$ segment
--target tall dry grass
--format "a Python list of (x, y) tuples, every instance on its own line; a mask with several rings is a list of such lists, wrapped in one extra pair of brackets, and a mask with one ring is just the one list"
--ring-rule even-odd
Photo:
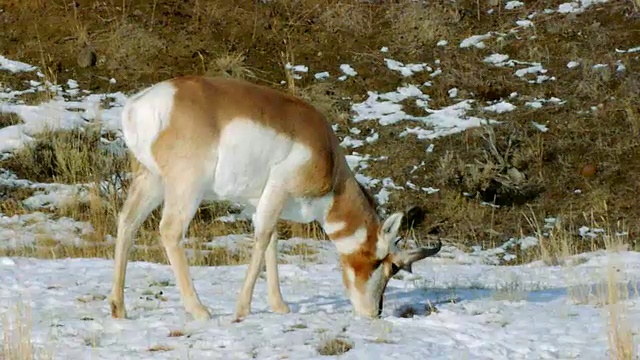
[(5, 360), (46, 360), (53, 359), (53, 355), (51, 349), (34, 346), (32, 339), (32, 323), (30, 307), (22, 301), (18, 301), (1, 317), (2, 323), (2, 346), (0, 349), (0, 359)]

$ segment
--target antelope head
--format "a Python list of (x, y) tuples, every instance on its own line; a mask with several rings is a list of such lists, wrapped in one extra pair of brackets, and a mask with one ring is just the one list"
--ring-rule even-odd
[(399, 249), (398, 244), (402, 239), (397, 236), (404, 214), (400, 211), (389, 216), (378, 228), (376, 235), (375, 252), (363, 252), (342, 258), (343, 266), (343, 279), (351, 302), (357, 315), (368, 317), (379, 317), (383, 308), (384, 294), (388, 281), (402, 269), (412, 273), (412, 263), (437, 254), (441, 248), (441, 241), (434, 247), (421, 247), (404, 250)]

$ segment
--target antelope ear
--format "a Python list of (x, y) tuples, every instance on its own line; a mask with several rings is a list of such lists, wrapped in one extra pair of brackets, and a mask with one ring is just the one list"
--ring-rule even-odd
[(381, 235), (387, 240), (389, 244), (396, 238), (398, 232), (401, 225), (404, 214), (401, 212), (396, 212), (389, 216), (385, 221), (382, 226), (381, 230), (382, 234)]
[(378, 259), (381, 259), (388, 255), (391, 248), (393, 242), (397, 236), (400, 227), (402, 222), (403, 214), (402, 212), (396, 212), (388, 217), (380, 228), (378, 235), (377, 251), (376, 255)]

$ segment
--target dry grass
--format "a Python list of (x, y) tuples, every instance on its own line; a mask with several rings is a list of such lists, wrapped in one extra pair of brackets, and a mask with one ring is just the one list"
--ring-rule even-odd
[[(382, 178), (391, 176), (396, 184), (412, 183), (441, 189), (431, 196), (417, 189), (393, 194), (391, 211), (417, 204), (429, 209), (424, 223), (414, 229), (419, 237), (436, 234), (462, 245), (496, 246), (510, 238), (538, 232), (542, 219), (549, 217), (563, 218), (551, 235), (541, 237), (542, 251), (525, 259), (540, 257), (550, 263), (584, 249), (575, 235), (576, 229), (591, 223), (588, 214), (615, 222), (625, 219), (630, 247), (637, 249), (640, 211), (633, 200), (640, 187), (634, 174), (640, 171), (640, 147), (635, 133), (640, 133), (640, 111), (637, 63), (629, 55), (616, 55), (611, 49), (637, 47), (637, 34), (629, 25), (636, 5), (631, 1), (612, 1), (585, 15), (541, 14), (545, 4), (537, 2), (512, 11), (470, 0), (453, 3), (402, 1), (281, 0), (254, 2), (140, 0), (133, 2), (97, 2), (76, 7), (60, 3), (34, 0), (8, 3), (10, 21), (0, 21), (0, 30), (9, 41), (0, 44), (3, 55), (41, 66), (51, 83), (64, 83), (71, 77), (91, 91), (130, 91), (179, 74), (206, 74), (246, 78), (297, 94), (327, 113), (329, 121), (340, 125), (338, 135), (347, 135), (350, 128), (380, 133), (380, 141), (357, 148), (358, 153), (390, 156), (388, 161), (371, 162), (366, 175)], [(480, 106), (517, 92), (524, 99), (557, 97), (567, 102), (563, 105), (546, 104), (536, 111), (524, 106), (508, 114), (495, 114), (476, 109), (475, 114), (504, 122), (492, 130), (478, 129), (432, 141), (396, 136), (411, 123), (382, 127), (374, 123), (349, 123), (349, 104), (365, 99), (367, 90), (388, 91), (407, 82), (416, 83), (434, 81), (428, 91), (431, 109), (452, 104), (447, 91), (456, 86), (460, 97), (475, 99)], [(82, 182), (110, 181), (111, 172), (128, 168), (127, 159), (93, 152), (97, 136), (74, 134), (39, 140), (36, 148), (17, 154), (13, 164), (1, 164), (30, 179)], [(93, 223), (96, 242), (115, 232), (115, 218), (122, 201), (122, 193), (111, 190), (91, 193), (91, 201), (64, 209), (60, 213)], [(541, 62), (557, 80), (533, 85), (513, 76), (513, 67), (491, 67), (481, 60), (493, 51), (508, 54), (512, 59)], [(189, 228), (189, 236), (202, 240), (229, 233), (248, 233), (249, 223), (230, 224), (211, 221), (228, 210), (221, 208), (209, 213), (205, 206)], [(384, 67), (384, 56), (406, 62), (440, 62), (443, 73), (433, 80), (426, 71), (405, 79)], [(138, 243), (150, 248), (148, 255), (159, 262), (162, 252), (157, 250), (157, 211), (143, 227)], [(302, 226), (281, 222), (278, 227), (282, 237), (297, 236), (325, 237), (316, 225)], [(489, 39), (485, 49), (461, 49), (457, 46), (463, 38), (496, 30), (506, 35)], [(535, 28), (519, 30), (518, 36), (509, 33), (516, 18), (523, 18), (536, 10)], [(98, 63), (89, 68), (78, 67), (77, 53), (87, 47), (96, 52)], [(297, 80), (284, 68), (287, 62), (308, 65), (310, 73)], [(349, 63), (359, 72), (357, 77), (335, 82), (340, 64)], [(26, 77), (3, 75), (1, 82), (17, 89)], [(21, 195), (2, 211), (19, 213)], [(333, 80), (315, 81), (312, 73), (329, 71)], [(531, 125), (531, 120), (548, 125), (551, 130), (542, 134)], [(597, 167), (595, 175), (584, 176), (580, 170), (587, 164)], [(20, 121), (14, 116), (1, 116), (0, 127)], [(425, 116), (424, 110), (406, 103), (407, 112)], [(570, 59), (581, 63), (577, 70), (565, 67)], [(615, 72), (618, 59), (627, 67), (624, 73)], [(591, 68), (600, 62), (612, 66), (608, 70)], [(435, 43), (444, 38), (451, 45), (437, 48)], [(426, 156), (423, 149), (432, 143), (434, 151)], [(390, 49), (386, 55), (378, 51), (384, 45)], [(603, 248), (602, 242), (595, 242), (588, 247)], [(48, 95), (43, 98), (27, 98), (29, 102), (43, 101)], [(116, 77), (117, 85), (103, 80)], [(485, 205), (495, 201), (499, 207)], [(59, 249), (51, 253), (69, 253)]]
[(425, 48), (433, 48), (439, 40), (448, 39), (452, 38), (451, 27), (461, 21), (462, 15), (460, 7), (452, 4), (428, 4), (421, 2), (398, 2), (400, 3), (390, 5), (385, 15), (385, 20), (392, 24), (387, 30), (387, 36), (394, 39), (393, 44), (393, 50), (403, 49), (408, 55), (419, 54), (423, 52)]
[(10, 113), (0, 113), (0, 128), (2, 128), (22, 123), (20, 117), (14, 114)]
[(210, 61), (205, 71), (205, 75), (216, 77), (216, 76), (238, 78), (254, 78), (255, 74), (246, 64), (246, 57), (243, 53), (233, 52), (229, 52), (218, 55), (218, 57)]
[[(608, 355), (611, 360), (628, 360), (637, 359), (636, 348), (634, 337), (636, 330), (634, 324), (630, 323), (628, 317), (629, 310), (626, 301), (640, 296), (640, 291), (636, 282), (625, 282), (620, 279), (621, 274), (624, 274), (624, 263), (620, 257), (619, 252), (628, 250), (629, 245), (618, 237), (613, 236), (616, 232), (606, 229), (603, 240), (607, 255), (607, 264), (603, 266), (604, 277), (602, 282), (588, 285), (570, 286), (567, 290), (569, 299), (575, 304), (596, 306), (602, 309), (607, 324), (606, 328), (609, 347)], [(575, 261), (571, 263), (567, 262), (563, 264), (569, 268), (575, 265), (579, 265), (582, 261)]]
[(20, 301), (15, 303), (10, 312), (2, 316), (2, 325), (3, 329), (2, 333), (3, 339), (3, 343), (0, 349), (0, 359), (7, 360), (18, 360), (53, 359), (52, 354), (44, 349), (35, 347), (32, 342), (30, 310), (29, 306)]
[[(36, 140), (14, 153), (12, 157), (0, 163), (0, 166), (13, 172), (20, 178), (45, 183), (83, 184), (89, 185), (87, 196), (69, 201), (56, 211), (59, 215), (90, 222), (94, 226), (93, 241), (97, 243), (103, 242), (107, 234), (114, 234), (115, 220), (123, 199), (123, 190), (129, 184), (125, 178), (130, 166), (128, 157), (124, 154), (114, 153), (112, 148), (103, 144), (109, 138), (109, 134), (103, 134), (99, 125), (93, 125), (80, 129), (65, 131), (46, 131), (37, 135)], [(15, 213), (23, 207), (19, 199), (20, 190), (11, 196), (13, 207), (8, 213)]]
[(101, 181), (112, 176), (118, 176), (128, 170), (129, 164), (126, 156), (115, 154), (106, 146), (101, 143), (109, 138), (109, 134), (103, 134), (99, 125), (97, 124), (78, 129), (57, 131), (46, 130), (35, 137), (35, 141), (14, 153), (12, 157), (1, 163), (0, 166), (17, 174), (19, 178), (40, 182), (53, 182), (71, 184), (77, 184)]
[(338, 356), (343, 354), (347, 352), (353, 348), (353, 343), (347, 340), (340, 337), (329, 337), (322, 340), (318, 346), (317, 350), (320, 355), (327, 356)]
[[(619, 280), (619, 273), (622, 269), (623, 264), (617, 257), (617, 252), (626, 250), (627, 245), (622, 243), (614, 237), (607, 241), (606, 247), (610, 254), (609, 262), (607, 268), (607, 284), (606, 295), (604, 302), (608, 317), (608, 340), (611, 360), (630, 360), (637, 359), (637, 349), (634, 340), (633, 324), (631, 324), (625, 316), (628, 310), (623, 302), (631, 298), (630, 290), (627, 284), (621, 284)], [(640, 295), (636, 287), (634, 296)]]
[(153, 352), (163, 352), (170, 351), (174, 350), (174, 348), (170, 346), (166, 345), (159, 344), (149, 347), (148, 351)]

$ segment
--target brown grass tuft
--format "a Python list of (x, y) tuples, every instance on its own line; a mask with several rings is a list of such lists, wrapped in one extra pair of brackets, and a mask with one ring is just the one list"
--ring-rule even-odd
[(179, 330), (171, 330), (168, 335), (168, 337), (181, 337), (185, 336), (185, 333), (183, 331)]
[(0, 129), (6, 127), (19, 124), (23, 122), (22, 121), (18, 115), (11, 113), (0, 113)]
[(153, 352), (165, 352), (174, 350), (174, 348), (170, 346), (166, 345), (158, 344), (150, 347), (149, 347), (148, 351)]
[(35, 136), (36, 141), (17, 151), (11, 157), (0, 164), (4, 168), (16, 173), (20, 178), (41, 182), (54, 182), (70, 184), (87, 183), (104, 179), (128, 170), (128, 160), (126, 156), (115, 154), (107, 147), (102, 144), (104, 140), (99, 126), (90, 126), (81, 129), (54, 131), (45, 131)]
[(353, 348), (353, 343), (345, 339), (338, 337), (334, 337), (325, 339), (318, 345), (317, 350), (320, 355), (327, 356), (338, 356), (343, 354), (347, 352)]
[(206, 68), (206, 75), (211, 76), (217, 76), (237, 78), (251, 78), (255, 77), (255, 73), (246, 65), (246, 58), (245, 54), (237, 52), (226, 52), (211, 60)]

